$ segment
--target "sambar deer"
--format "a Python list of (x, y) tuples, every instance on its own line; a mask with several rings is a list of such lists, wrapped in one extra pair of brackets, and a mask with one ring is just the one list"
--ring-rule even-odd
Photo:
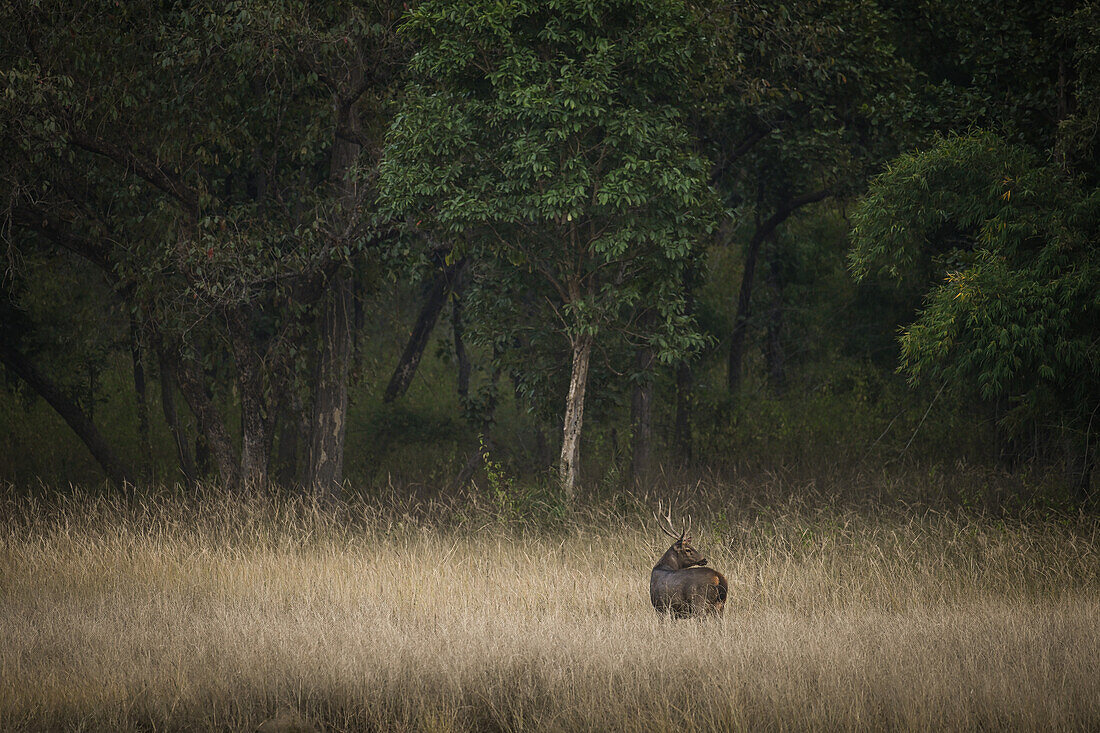
[(677, 534), (671, 523), (671, 508), (663, 520), (654, 514), (660, 529), (675, 541), (654, 566), (651, 573), (651, 601), (658, 614), (668, 614), (675, 618), (685, 618), (722, 613), (726, 601), (728, 590), (727, 580), (721, 573), (705, 566), (708, 562), (692, 545), (687, 526)]

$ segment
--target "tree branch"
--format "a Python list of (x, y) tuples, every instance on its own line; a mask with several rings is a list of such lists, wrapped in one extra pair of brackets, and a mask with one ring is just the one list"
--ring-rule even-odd
[(69, 141), (76, 147), (107, 158), (178, 201), (189, 215), (196, 219), (199, 211), (199, 194), (176, 177), (165, 171), (145, 157), (98, 137), (89, 134), (70, 124), (67, 129)]
[(21, 206), (12, 210), (12, 221), (14, 225), (36, 232), (57, 245), (87, 260), (109, 275), (115, 275), (108, 248), (101, 243), (73, 232), (71, 227), (67, 222), (61, 223), (51, 220), (49, 214), (35, 207)]
[(756, 263), (762, 243), (785, 221), (796, 211), (803, 206), (820, 201), (832, 194), (832, 189), (828, 187), (805, 193), (787, 200), (766, 220), (758, 224), (748, 244), (744, 269), (738, 296), (737, 307), (729, 349), (727, 379), (728, 388), (732, 394), (738, 390), (741, 380), (741, 368), (745, 346), (745, 340), (751, 305), (751, 297)]
[(447, 298), (466, 265), (464, 258), (453, 264), (445, 267), (437, 275), (428, 291), (416, 323), (384, 394), (383, 401), (388, 403), (405, 394), (410, 385), (430, 336), (446, 303)]
[(711, 175), (711, 183), (716, 182), (730, 170), (734, 163), (750, 151), (759, 142), (776, 130), (779, 126), (775, 125), (766, 126), (758, 123), (749, 134), (729, 152), (720, 163), (716, 165)]
[(805, 193), (790, 199), (784, 203), (766, 220), (759, 226), (753, 236), (753, 241), (761, 241), (769, 235), (798, 209), (809, 204), (818, 202), (832, 195), (834, 190), (827, 187), (814, 191)]
[(61, 389), (44, 375), (23, 355), (7, 342), (0, 341), (0, 359), (10, 370), (24, 381), (52, 407), (65, 421), (87, 448), (113, 485), (133, 484), (133, 472), (121, 462), (93, 423), (76, 403), (63, 393)]

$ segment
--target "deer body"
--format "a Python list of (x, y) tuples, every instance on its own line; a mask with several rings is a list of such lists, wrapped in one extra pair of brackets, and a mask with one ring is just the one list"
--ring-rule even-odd
[(651, 601), (656, 611), (661, 614), (671, 614), (675, 619), (722, 613), (728, 593), (728, 580), (720, 573), (706, 566), (707, 560), (691, 544), (691, 538), (685, 536), (686, 530), (677, 535), (665, 531), (677, 540), (664, 554), (653, 568), (651, 574)]

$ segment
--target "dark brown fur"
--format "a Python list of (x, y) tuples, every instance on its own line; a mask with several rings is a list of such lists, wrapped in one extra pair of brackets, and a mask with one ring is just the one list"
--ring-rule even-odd
[(651, 602), (658, 613), (671, 615), (676, 618), (684, 618), (722, 613), (728, 593), (728, 580), (720, 573), (705, 566), (707, 561), (690, 543), (692, 538), (682, 535), (666, 552), (655, 565), (651, 573)]

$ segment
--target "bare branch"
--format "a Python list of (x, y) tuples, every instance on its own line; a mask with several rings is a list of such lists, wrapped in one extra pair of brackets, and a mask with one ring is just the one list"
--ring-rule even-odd
[(48, 239), (55, 244), (87, 260), (109, 275), (114, 274), (108, 247), (99, 242), (75, 233), (69, 223), (55, 221), (45, 212), (33, 206), (19, 206), (12, 211), (12, 223), (16, 226), (35, 232)]
[(167, 172), (144, 156), (106, 140), (92, 135), (69, 124), (68, 129), (68, 139), (76, 147), (107, 158), (178, 201), (192, 218), (198, 217), (199, 207), (199, 195), (176, 176)]

